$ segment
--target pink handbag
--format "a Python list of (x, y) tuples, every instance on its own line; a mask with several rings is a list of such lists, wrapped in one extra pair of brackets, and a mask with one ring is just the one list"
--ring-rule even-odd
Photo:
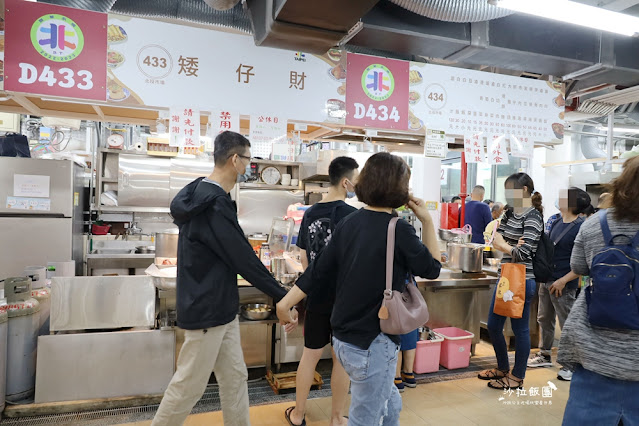
[(412, 283), (406, 284), (402, 292), (397, 291), (392, 289), (393, 266), (395, 242), (395, 231), (398, 218), (394, 216), (389, 223), (387, 241), (386, 272), (386, 287), (381, 307), (378, 313), (380, 320), (380, 328), (383, 333), (394, 335), (399, 335), (411, 332), (424, 325), (429, 320), (429, 312), (425, 301), (418, 288)]

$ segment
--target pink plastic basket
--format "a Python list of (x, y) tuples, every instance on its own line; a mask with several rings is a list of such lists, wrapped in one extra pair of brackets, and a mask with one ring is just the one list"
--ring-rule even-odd
[(441, 335), (444, 339), (441, 345), (440, 364), (447, 369), (456, 369), (469, 367), (472, 339), (475, 337), (473, 333), (454, 327), (441, 328), (434, 329), (435, 332)]
[(437, 335), (437, 338), (432, 340), (422, 340), (417, 342), (414, 367), (414, 372), (418, 374), (430, 373), (438, 371), (439, 369), (441, 346), (444, 339), (441, 335)]

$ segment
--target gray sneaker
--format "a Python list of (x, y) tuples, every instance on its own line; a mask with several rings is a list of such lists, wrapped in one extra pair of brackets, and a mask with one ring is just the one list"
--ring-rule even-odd
[(558, 373), (557, 378), (560, 380), (567, 381), (571, 381), (573, 373), (573, 372), (564, 367), (562, 367)]
[(545, 355), (540, 352), (537, 353), (537, 354), (528, 360), (527, 365), (530, 368), (545, 367), (553, 366), (550, 355)]

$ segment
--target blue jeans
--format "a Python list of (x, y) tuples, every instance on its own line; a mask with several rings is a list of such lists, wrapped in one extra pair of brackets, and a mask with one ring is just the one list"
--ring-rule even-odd
[(398, 426), (400, 413), (402, 406), (402, 400), (394, 383), (399, 348), (386, 334), (380, 333), (371, 344), (368, 351), (333, 337), (333, 347), (337, 357), (347, 373), (351, 381), (351, 401), (348, 426), (364, 426), (379, 425)]
[(564, 412), (563, 425), (568, 426), (577, 425), (582, 426), (586, 425), (601, 426), (617, 426), (622, 419), (624, 426), (639, 426), (639, 405), (636, 400), (639, 393), (639, 381), (627, 381), (610, 378), (585, 369), (579, 365), (573, 374), (571, 383), (569, 398)]
[[(536, 281), (529, 278), (526, 282), (526, 297), (522, 317), (518, 319), (511, 318), (511, 327), (515, 336), (516, 342), (515, 364), (511, 374), (520, 379), (524, 379), (531, 345), (529, 327), (530, 303), (536, 292)], [(487, 327), (496, 356), (499, 370), (510, 371), (507, 346), (503, 333), (506, 317), (493, 313), (495, 299), (496, 287), (492, 299), (489, 311)]]

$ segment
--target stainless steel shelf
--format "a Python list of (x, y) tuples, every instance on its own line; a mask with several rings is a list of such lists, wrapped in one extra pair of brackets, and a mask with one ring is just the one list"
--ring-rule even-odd
[(245, 319), (242, 315), (238, 315), (238, 317), (239, 323), (244, 324), (262, 325), (266, 324), (268, 325), (277, 324), (279, 321), (274, 313), (270, 317), (264, 320), (251, 320)]
[(170, 208), (166, 207), (146, 207), (124, 206), (99, 206), (97, 207), (93, 207), (93, 210), (104, 212), (120, 212), (129, 213), (127, 212), (136, 213), (170, 213)]
[(270, 165), (291, 166), (301, 166), (302, 162), (293, 162), (281, 161), (271, 160), (255, 159), (251, 159), (251, 163), (260, 164)]
[(102, 183), (118, 183), (118, 178), (111, 178), (101, 177), (100, 179)]
[(240, 183), (240, 189), (253, 189), (276, 190), (301, 190), (302, 188), (295, 186), (272, 185), (256, 183)]

